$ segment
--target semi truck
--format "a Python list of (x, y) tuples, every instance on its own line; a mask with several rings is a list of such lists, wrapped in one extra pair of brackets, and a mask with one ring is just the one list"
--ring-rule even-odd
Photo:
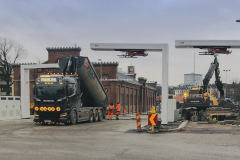
[(97, 75), (91, 63), (87, 57), (77, 56), (68, 56), (70, 57), (59, 58), (58, 61), (59, 66), (63, 73), (55, 73), (46, 75), (42, 75), (36, 79), (35, 86), (33, 87), (34, 101), (34, 123), (39, 124), (71, 124), (73, 125), (81, 121), (95, 122), (100, 121), (105, 118), (105, 114), (108, 103), (107, 95), (102, 85), (99, 80)]

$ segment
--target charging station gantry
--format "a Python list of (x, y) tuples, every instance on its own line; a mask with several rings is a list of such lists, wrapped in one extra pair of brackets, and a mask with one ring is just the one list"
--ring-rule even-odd
[(207, 55), (224, 54), (231, 54), (232, 51), (227, 50), (230, 48), (233, 48), (240, 49), (240, 40), (175, 40), (175, 48), (194, 48), (203, 49), (206, 51), (202, 52), (199, 53), (203, 53), (199, 55)]
[(125, 54), (119, 55), (122, 58), (137, 58), (137, 56), (141, 56), (146, 57), (148, 54), (145, 52), (162, 52), (162, 103), (161, 110), (162, 108), (161, 114), (162, 124), (167, 124), (168, 122), (167, 114), (168, 98), (168, 70), (169, 52), (169, 48), (167, 43), (162, 44), (160, 43), (90, 43), (90, 48), (95, 51), (118, 51), (125, 52)]

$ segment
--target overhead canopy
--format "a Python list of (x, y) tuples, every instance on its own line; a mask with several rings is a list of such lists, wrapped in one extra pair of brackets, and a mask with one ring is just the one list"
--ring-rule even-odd
[(168, 44), (152, 43), (90, 43), (90, 46), (92, 50), (101, 51), (119, 51), (136, 50), (153, 51), (162, 51), (162, 48)]
[(201, 48), (218, 47), (235, 48), (240, 48), (240, 40), (175, 40), (175, 48)]

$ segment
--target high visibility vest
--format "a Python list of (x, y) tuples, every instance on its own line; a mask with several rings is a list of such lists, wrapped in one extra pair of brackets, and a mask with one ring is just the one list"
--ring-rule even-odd
[(119, 103), (118, 105), (117, 103), (116, 110), (120, 112), (120, 108), (121, 108)]
[(109, 110), (113, 110), (114, 109), (114, 105), (112, 106), (110, 105), (108, 106)]

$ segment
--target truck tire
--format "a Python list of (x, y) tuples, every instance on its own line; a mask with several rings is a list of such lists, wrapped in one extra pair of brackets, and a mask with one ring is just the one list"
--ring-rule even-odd
[(77, 118), (76, 113), (73, 109), (70, 114), (70, 116), (71, 124), (74, 125), (76, 124), (77, 120)]
[(186, 120), (190, 120), (190, 117), (188, 111), (189, 110), (183, 109), (182, 113), (182, 117)]
[(95, 112), (93, 119), (94, 122), (98, 122), (98, 111), (96, 109)]
[(101, 109), (99, 113), (98, 111), (98, 120), (99, 122), (103, 120), (103, 113)]
[(91, 110), (89, 113), (89, 121), (87, 122), (92, 123), (93, 121), (93, 112)]

